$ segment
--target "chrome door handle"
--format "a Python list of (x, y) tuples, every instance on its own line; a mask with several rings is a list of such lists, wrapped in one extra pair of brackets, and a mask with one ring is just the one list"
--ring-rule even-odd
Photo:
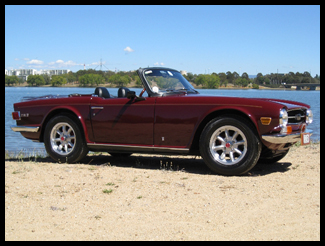
[[(104, 107), (98, 106), (93, 106), (92, 105), (91, 110), (100, 110), (104, 109)], [(93, 113), (92, 115), (95, 116), (97, 116), (95, 115), (99, 113), (99, 111), (96, 112), (98, 113), (94, 112)]]

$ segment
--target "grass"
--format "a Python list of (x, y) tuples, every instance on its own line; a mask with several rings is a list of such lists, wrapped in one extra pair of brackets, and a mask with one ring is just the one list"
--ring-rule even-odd
[(106, 194), (109, 194), (113, 192), (113, 190), (111, 189), (104, 189), (102, 192)]
[(35, 162), (37, 162), (38, 159), (48, 157), (47, 153), (43, 151), (35, 149), (34, 149), (31, 151), (24, 149), (17, 151), (11, 151), (5, 150), (5, 160), (12, 160), (14, 159), (20, 161), (18, 162), (22, 162), (25, 160), (23, 159), (28, 159), (28, 161)]

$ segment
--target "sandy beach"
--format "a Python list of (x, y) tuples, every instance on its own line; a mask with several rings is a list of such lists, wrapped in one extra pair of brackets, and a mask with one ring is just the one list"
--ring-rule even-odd
[(104, 153), (88, 156), (81, 164), (56, 164), (48, 158), (25, 158), (5, 160), (5, 240), (320, 240), (320, 143), (292, 148), (286, 157), (276, 164), (259, 164), (245, 176), (229, 177), (212, 174), (199, 157), (133, 155), (128, 158), (114, 158)]

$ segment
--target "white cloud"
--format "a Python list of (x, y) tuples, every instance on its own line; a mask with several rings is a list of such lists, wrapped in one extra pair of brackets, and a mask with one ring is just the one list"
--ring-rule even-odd
[(65, 61), (65, 65), (69, 66), (82, 65), (84, 64), (78, 64), (75, 62), (70, 60), (66, 62)]
[(162, 62), (158, 63), (160, 62), (155, 62), (154, 65), (157, 66), (163, 66), (166, 65)]
[(68, 67), (82, 65), (84, 64), (79, 64), (71, 60), (67, 61), (66, 62), (60, 59), (54, 62), (49, 62), (48, 65), (61, 68), (62, 67)]
[(134, 50), (128, 46), (123, 50), (127, 53), (129, 53), (134, 52)]
[(44, 63), (43, 61), (34, 59), (27, 62), (27, 64), (29, 64), (40, 65)]

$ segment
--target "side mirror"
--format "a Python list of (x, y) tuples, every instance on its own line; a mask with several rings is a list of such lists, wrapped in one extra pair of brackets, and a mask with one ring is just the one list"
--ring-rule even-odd
[(127, 94), (127, 98), (133, 100), (135, 97), (135, 101), (141, 101), (146, 100), (146, 99), (142, 97), (138, 97), (135, 92), (136, 91), (128, 91)]

